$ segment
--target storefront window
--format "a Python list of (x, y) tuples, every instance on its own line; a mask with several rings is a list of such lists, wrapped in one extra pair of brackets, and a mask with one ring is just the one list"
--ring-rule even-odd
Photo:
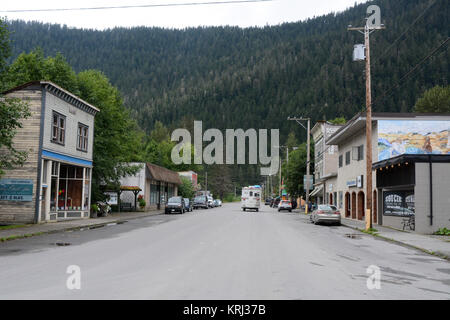
[(385, 191), (383, 194), (383, 200), (384, 210), (383, 215), (388, 216), (397, 216), (401, 217), (406, 216), (411, 216), (415, 215), (415, 200), (414, 191)]
[[(85, 206), (82, 205), (83, 191), (83, 168), (62, 164), (61, 163), (59, 173), (59, 187), (57, 191), (58, 198), (57, 203), (57, 210), (62, 211), (68, 210), (69, 211), (73, 211), (86, 210), (89, 198), (89, 176), (86, 177), (88, 178), (85, 182)], [(56, 179), (52, 178), (52, 196), (54, 187), (56, 188)], [(87, 172), (90, 169), (86, 169)]]
[(150, 204), (155, 204), (157, 203), (158, 195), (158, 185), (156, 184), (151, 184), (150, 189)]

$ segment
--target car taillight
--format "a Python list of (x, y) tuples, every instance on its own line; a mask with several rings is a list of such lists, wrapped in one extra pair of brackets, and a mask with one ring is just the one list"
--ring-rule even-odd
[(340, 215), (340, 212), (338, 211), (333, 212), (337, 215)]
[(260, 198), (256, 198), (256, 201), (260, 201)]
[(323, 214), (325, 212), (321, 211), (318, 211), (317, 214)]

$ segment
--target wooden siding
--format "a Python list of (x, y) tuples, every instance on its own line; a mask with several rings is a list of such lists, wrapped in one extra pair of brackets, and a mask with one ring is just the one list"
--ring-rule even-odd
[(34, 223), (35, 211), (36, 190), (37, 184), (40, 128), (41, 114), (41, 103), (42, 92), (38, 90), (20, 90), (6, 95), (10, 97), (20, 98), (28, 102), (32, 116), (23, 121), (23, 128), (17, 130), (14, 140), (15, 147), (19, 150), (28, 152), (28, 157), (26, 163), (21, 167), (15, 168), (11, 170), (6, 170), (6, 173), (0, 178), (11, 179), (29, 179), (33, 181), (33, 200), (29, 202), (0, 201), (0, 224)]

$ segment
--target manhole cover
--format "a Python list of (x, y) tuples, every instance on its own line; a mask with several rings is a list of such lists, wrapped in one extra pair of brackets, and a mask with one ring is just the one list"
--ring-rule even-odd
[(361, 235), (357, 234), (346, 234), (345, 236), (351, 239), (361, 239), (362, 237)]

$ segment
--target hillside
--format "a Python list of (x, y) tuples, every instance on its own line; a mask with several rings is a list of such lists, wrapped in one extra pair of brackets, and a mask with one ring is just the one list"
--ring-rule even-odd
[[(9, 21), (14, 56), (40, 46), (48, 56), (60, 51), (77, 71), (93, 68), (102, 70), (121, 91), (128, 106), (146, 132), (152, 128), (157, 119), (172, 127), (189, 125), (193, 119), (204, 121), (204, 127), (229, 128), (281, 128), (284, 139), (292, 129), (300, 137), (304, 133), (294, 124), (286, 122), (288, 115), (311, 116), (314, 120), (342, 116), (349, 118), (363, 107), (365, 102), (363, 64), (351, 62), (353, 44), (364, 42), (361, 34), (346, 31), (347, 25), (362, 26), (367, 4), (355, 6), (342, 13), (318, 17), (302, 22), (262, 28), (212, 27), (172, 30), (156, 28), (119, 28), (103, 31), (73, 29), (58, 25)], [(372, 38), (373, 86), (375, 99), (398, 82), (402, 76), (448, 37), (450, 12), (448, 0), (438, 0), (429, 10), (425, 11), (430, 2), (421, 0), (381, 0), (376, 2), (382, 9), (382, 20), (388, 29), (375, 33)], [(447, 45), (389, 95), (374, 105), (374, 111), (410, 111), (418, 97), (427, 89), (437, 84), (448, 85), (450, 55)], [(423, 11), (425, 14), (416, 23), (389, 51), (385, 52)]]

